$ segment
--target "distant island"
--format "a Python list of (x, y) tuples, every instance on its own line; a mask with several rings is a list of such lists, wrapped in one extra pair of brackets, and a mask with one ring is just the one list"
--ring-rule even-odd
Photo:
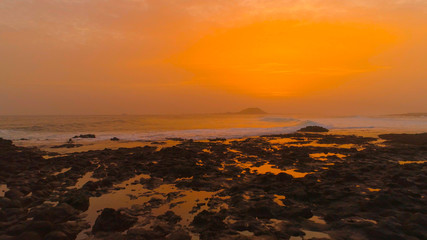
[(386, 115), (384, 116), (393, 117), (426, 117), (427, 115), (427, 113), (405, 113), (401, 114), (392, 114)]
[(236, 114), (266, 114), (268, 113), (259, 108), (247, 108), (242, 110), (239, 112), (234, 113)]

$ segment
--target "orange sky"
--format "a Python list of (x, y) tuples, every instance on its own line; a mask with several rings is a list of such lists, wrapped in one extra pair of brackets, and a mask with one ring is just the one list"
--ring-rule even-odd
[(235, 111), (248, 107), (256, 106), (275, 113), (341, 114), (375, 114), (409, 112), (427, 112), (427, 2), (422, 0), (238, 0), (126, 0), (120, 1), (84, 0), (2, 0), (0, 4), (0, 114), (117, 114), (198, 113)]

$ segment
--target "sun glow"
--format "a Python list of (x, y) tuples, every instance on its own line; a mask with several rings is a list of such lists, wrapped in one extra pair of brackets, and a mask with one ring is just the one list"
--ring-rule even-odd
[(246, 26), (218, 31), (214, 34), (207, 36), (171, 60), (174, 64), (194, 74), (194, 78), (187, 83), (204, 85), (210, 87), (224, 89), (231, 92), (262, 97), (285, 97), (305, 95), (315, 91), (335, 86), (359, 74), (373, 71), (387, 67), (371, 63), (372, 58), (392, 45), (396, 40), (393, 34), (385, 28), (369, 24), (296, 21), (265, 21)]

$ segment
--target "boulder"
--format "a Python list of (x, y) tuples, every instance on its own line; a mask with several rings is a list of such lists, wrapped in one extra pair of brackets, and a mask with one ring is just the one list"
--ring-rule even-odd
[(88, 210), (89, 206), (89, 196), (86, 192), (79, 190), (81, 191), (78, 191), (72, 192), (66, 195), (63, 201), (76, 209), (81, 211), (85, 211)]
[(107, 208), (102, 211), (101, 215), (98, 216), (93, 227), (92, 232), (96, 233), (101, 231), (106, 232), (122, 232), (128, 229), (132, 226), (137, 222), (137, 218), (125, 215), (120, 212), (110, 208)]
[(11, 199), (18, 199), (24, 196), (24, 194), (18, 190), (16, 189), (12, 189), (10, 190), (5, 193), (5, 197)]
[(55, 231), (51, 232), (45, 236), (44, 240), (67, 240), (69, 239), (66, 234), (60, 231)]
[(163, 220), (169, 223), (170, 224), (175, 224), (179, 222), (182, 218), (174, 213), (175, 212), (169, 211), (166, 212), (166, 213), (157, 217), (158, 219)]
[(95, 134), (79, 134), (81, 135), (77, 135), (72, 138), (96, 138)]
[(38, 233), (42, 236), (43, 236), (50, 232), (54, 229), (54, 227), (52, 223), (48, 221), (32, 221), (29, 225), (26, 230), (29, 231), (33, 231)]
[(49, 221), (53, 223), (62, 223), (77, 218), (78, 216), (79, 211), (78, 211), (69, 205), (65, 203), (61, 203), (60, 205), (51, 208), (45, 209), (37, 213), (34, 218), (35, 221)]
[(301, 128), (301, 129), (297, 131), (300, 132), (328, 132), (330, 131), (326, 128), (319, 126), (306, 126), (308, 127)]
[(192, 239), (188, 232), (185, 231), (181, 229), (169, 234), (166, 238), (166, 240), (190, 240)]
[(42, 238), (38, 233), (34, 232), (24, 232), (15, 238), (17, 239), (15, 240), (42, 240)]

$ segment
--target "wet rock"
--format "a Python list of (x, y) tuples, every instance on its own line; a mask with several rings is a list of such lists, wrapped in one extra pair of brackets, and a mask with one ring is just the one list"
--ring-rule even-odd
[(422, 133), (420, 134), (383, 134), (379, 135), (379, 137), (393, 143), (409, 144), (418, 145), (427, 145), (427, 133)]
[(26, 229), (27, 231), (31, 231), (39, 233), (42, 237), (43, 236), (50, 232), (54, 229), (54, 225), (51, 222), (47, 221), (32, 221)]
[(76, 239), (74, 238), (82, 231), (91, 227), (89, 223), (76, 220), (78, 221), (69, 221), (56, 226), (58, 230), (59, 229), (72, 239)]
[(205, 210), (200, 213), (194, 217), (194, 219), (191, 224), (197, 228), (214, 231), (212, 230), (222, 230), (226, 228), (226, 226), (223, 221), (226, 217), (221, 215), (220, 214), (211, 212)]
[(19, 223), (15, 224), (14, 224), (9, 227), (6, 231), (7, 234), (10, 235), (15, 236), (19, 235), (25, 231), (27, 229), (28, 223), (24, 222)]
[(293, 179), (292, 175), (285, 173), (280, 173), (276, 175), (277, 180), (281, 182), (289, 182), (293, 180)]
[(319, 126), (309, 126), (302, 128), (297, 131), (299, 132), (328, 132), (330, 131), (326, 128)]
[(60, 231), (55, 231), (51, 232), (45, 236), (44, 240), (69, 240), (68, 236), (64, 233)]
[(248, 210), (248, 214), (251, 216), (264, 219), (269, 219), (274, 217), (274, 216), (271, 210), (268, 206), (265, 206), (258, 204), (254, 206), (249, 208)]
[(79, 212), (75, 209), (69, 205), (65, 203), (63, 203), (59, 205), (58, 206), (42, 210), (35, 215), (34, 218), (35, 221), (49, 221), (53, 223), (60, 223), (75, 219), (77, 216)]
[(174, 225), (172, 224), (167, 223), (163, 222), (161, 222), (156, 224), (151, 228), (155, 231), (163, 236), (165, 236), (172, 232), (174, 228)]
[(391, 239), (396, 240), (405, 240), (407, 239), (403, 236), (399, 234), (384, 228), (372, 227), (371, 228), (367, 228), (365, 231), (367, 236), (369, 236), (369, 238), (379, 240), (387, 240)]
[(175, 224), (181, 220), (182, 218), (174, 213), (175, 212), (169, 211), (166, 212), (166, 213), (157, 217), (158, 219), (168, 222), (170, 224)]
[(42, 238), (38, 233), (34, 232), (23, 232), (23, 233), (16, 237), (15, 240), (42, 240)]
[(292, 217), (299, 217), (308, 219), (312, 217), (313, 217), (313, 215), (312, 211), (308, 208), (293, 208), (287, 213)]
[(306, 234), (299, 229), (300, 228), (292, 227), (287, 227), (289, 228), (285, 228), (287, 229), (285, 230), (288, 235), (293, 236), (303, 236)]
[(81, 135), (77, 135), (72, 138), (96, 138), (95, 134), (79, 134)]
[(83, 146), (83, 144), (76, 144), (72, 143), (68, 143), (66, 144), (65, 144), (53, 146), (50, 148), (75, 148)]
[(6, 197), (2, 197), (4, 198), (0, 198), (0, 208), (4, 208), (3, 209), (12, 207), (16, 207), (18, 206), (14, 205), (12, 200)]
[(25, 195), (22, 192), (16, 189), (12, 189), (10, 190), (5, 193), (5, 197), (11, 199), (18, 199), (23, 197)]
[[(132, 188), (141, 185), (152, 190), (142, 194), (137, 190), (131, 195), (152, 199), (141, 204), (139, 209), (117, 211), (120, 216), (110, 214), (110, 222), (104, 220), (104, 229), (120, 228), (114, 232), (96, 231), (95, 238), (103, 239), (166, 239), (178, 234), (179, 218), (171, 211), (157, 217), (149, 215), (150, 209), (170, 205), (179, 208), (185, 194), (182, 190), (218, 192), (214, 196), (195, 201), (192, 211), (195, 215), (202, 206), (210, 210), (197, 214), (190, 227), (194, 233), (200, 234), (200, 239), (288, 239), (290, 235), (302, 237), (304, 233), (301, 229), (331, 233), (332, 238), (343, 239), (364, 239), (425, 239), (425, 227), (426, 223), (424, 189), (427, 189), (427, 164), (413, 164), (399, 165), (398, 161), (419, 161), (427, 159), (427, 146), (395, 143), (379, 147), (369, 138), (353, 136), (329, 135), (310, 133), (297, 133), (263, 138), (256, 137), (229, 142), (215, 141), (182, 141), (178, 146), (157, 151), (155, 147), (93, 151), (46, 159), (42, 159), (35, 149), (20, 148), (0, 139), (0, 181), (24, 194), (31, 192), (31, 196), (19, 196), (15, 199), (0, 198), (0, 235), (9, 232), (13, 238), (23, 233), (37, 233), (42, 239), (52, 231), (61, 231), (73, 240), (77, 234), (88, 227), (81, 219), (80, 213), (87, 207), (86, 197), (80, 198), (79, 194), (94, 196), (100, 196), (106, 193), (115, 193), (116, 184), (127, 180), (138, 174), (149, 174), (153, 178), (132, 182)], [(294, 178), (286, 173), (274, 174), (254, 174), (252, 166), (262, 167), (267, 162), (282, 170), (295, 168), (301, 172), (312, 172), (304, 178)], [(78, 178), (88, 171), (94, 171), (94, 177), (102, 180), (87, 183), (81, 190), (67, 188), (74, 185)], [(145, 229), (114, 226), (127, 221), (126, 213), (138, 215)], [(333, 153), (346, 155), (343, 159), (330, 156), (323, 162), (315, 160), (309, 155), (318, 153)], [(156, 194), (158, 185), (173, 184), (179, 189), (170, 194), (161, 192), (162, 197)], [(310, 219), (313, 212), (322, 217), (328, 224), (316, 224)], [(55, 176), (51, 174), (67, 167), (72, 167), (67, 173)], [(60, 206), (43, 202), (60, 200)], [(314, 142), (324, 144), (334, 144), (334, 146), (309, 145)], [(189, 239), (185, 230), (178, 239)], [(341, 147), (341, 144), (354, 144), (355, 148)], [(241, 235), (241, 231), (248, 231), (249, 237)], [(377, 188), (382, 190), (369, 192), (368, 188)], [(39, 227), (28, 227), (36, 221)], [(121, 229), (129, 229), (126, 234), (121, 234)], [(286, 196), (284, 201), (275, 195)], [(241, 167), (236, 161), (246, 165)], [(277, 224), (284, 224), (280, 229)], [(278, 143), (271, 143), (276, 139)]]
[(136, 223), (137, 219), (138, 218), (131, 217), (121, 213), (122, 212), (109, 208), (107, 208), (103, 210), (101, 214), (96, 220), (92, 230), (95, 233), (100, 231), (107, 232), (120, 232), (124, 231), (128, 229)]
[(188, 232), (185, 231), (181, 229), (172, 233), (167, 236), (166, 235), (166, 240), (190, 240), (192, 239)]
[(84, 211), (88, 210), (89, 206), (89, 196), (86, 192), (79, 190), (81, 191), (76, 191), (68, 193), (65, 197), (63, 201), (76, 209), (82, 211)]
[(149, 239), (156, 240), (164, 239), (165, 237), (165, 235), (160, 232), (139, 228), (133, 228), (128, 231), (125, 238), (127, 240), (145, 240)]

